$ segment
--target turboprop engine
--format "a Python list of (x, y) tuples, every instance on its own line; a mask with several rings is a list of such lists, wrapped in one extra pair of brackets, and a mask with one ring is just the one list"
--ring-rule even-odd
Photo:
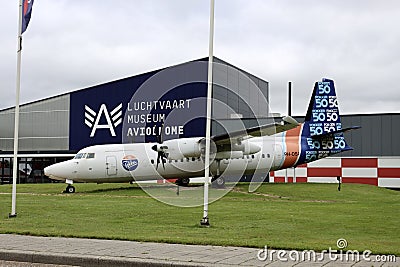
[[(181, 159), (187, 157), (200, 157), (204, 153), (205, 147), (205, 138), (180, 138), (182, 139), (168, 140), (163, 143), (168, 149), (168, 158), (176, 160)], [(214, 154), (216, 153), (215, 157), (216, 159), (229, 158), (239, 158), (245, 155), (255, 154), (261, 150), (259, 146), (247, 140), (244, 140), (235, 144), (229, 144), (216, 146), (212, 140), (211, 143), (211, 153)]]
[(260, 151), (261, 150), (260, 146), (257, 145), (251, 142), (248, 141), (250, 140), (244, 140), (239, 143), (235, 144), (232, 145), (231, 150), (234, 151), (242, 151), (244, 155), (247, 155), (254, 154)]
[(169, 140), (162, 143), (168, 147), (168, 158), (176, 160), (188, 157), (199, 157), (201, 156), (201, 152), (200, 143), (201, 138), (181, 138), (179, 139)]

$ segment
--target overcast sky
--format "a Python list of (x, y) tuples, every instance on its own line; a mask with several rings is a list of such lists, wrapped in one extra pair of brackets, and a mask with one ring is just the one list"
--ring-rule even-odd
[[(341, 114), (393, 112), (400, 112), (400, 0), (301, 0), (216, 0), (215, 15), (215, 38), (214, 55), (270, 82), (271, 108), (273, 112), (287, 113), (287, 81), (293, 81), (293, 115), (305, 115), (309, 99), (314, 82), (324, 77), (335, 79)], [(208, 56), (209, 0), (115, 0), (111, 1), (79, 0), (35, 0), (31, 22), (24, 36), (23, 45), (21, 91), (21, 104), (133, 75), (203, 57)], [(18, 6), (17, 1), (3, 1), (0, 13), (0, 109), (15, 106), (15, 91)]]

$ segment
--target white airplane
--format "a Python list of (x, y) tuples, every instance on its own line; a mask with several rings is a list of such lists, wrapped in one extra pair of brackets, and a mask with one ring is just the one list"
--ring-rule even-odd
[[(211, 139), (213, 146), (210, 167), (210, 173), (217, 186), (223, 186), (225, 181), (221, 175), (247, 175), (262, 171), (266, 174), (271, 171), (293, 167), (329, 156), (344, 151), (353, 149), (344, 140), (343, 132), (360, 127), (351, 127), (343, 129), (340, 120), (337, 100), (333, 81), (325, 78), (320, 82), (316, 82), (305, 119), (304, 123), (299, 123), (291, 117), (284, 117), (281, 122), (246, 129), (232, 133), (214, 136)], [(73, 159), (49, 166), (44, 169), (45, 174), (52, 179), (64, 181), (68, 184), (65, 193), (75, 193), (73, 182), (89, 182), (100, 183), (123, 182), (132, 182), (154, 180), (160, 177), (167, 179), (177, 179), (179, 185), (188, 185), (191, 178), (204, 176), (204, 137), (195, 137), (168, 140), (164, 142), (154, 143), (122, 144), (111, 144), (91, 146), (80, 150)]]

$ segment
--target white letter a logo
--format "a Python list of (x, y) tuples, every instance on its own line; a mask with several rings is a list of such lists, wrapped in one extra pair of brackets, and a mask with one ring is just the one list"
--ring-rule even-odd
[[(96, 114), (91, 108), (86, 105), (85, 106), (85, 124), (93, 129), (92, 130), (90, 136), (90, 137), (94, 137), (95, 134), (97, 129), (109, 129), (112, 136), (115, 137), (116, 135), (114, 128), (115, 127), (116, 127), (122, 122), (121, 117), (122, 113), (121, 109), (122, 107), (122, 103), (116, 107), (111, 113), (112, 118), (111, 120), (110, 113), (109, 113), (105, 104), (102, 104), (98, 113)], [(99, 124), (101, 118), (103, 114), (103, 112), (105, 117), (107, 124)], [(96, 117), (95, 122), (94, 119), (95, 115)]]

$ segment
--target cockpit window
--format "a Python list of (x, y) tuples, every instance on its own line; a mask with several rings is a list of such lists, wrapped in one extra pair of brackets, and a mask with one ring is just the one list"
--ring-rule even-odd
[(78, 153), (74, 158), (74, 159), (78, 159), (85, 158), (86, 154), (87, 153)]
[(95, 158), (95, 153), (87, 153), (86, 158), (87, 159), (91, 159)]

